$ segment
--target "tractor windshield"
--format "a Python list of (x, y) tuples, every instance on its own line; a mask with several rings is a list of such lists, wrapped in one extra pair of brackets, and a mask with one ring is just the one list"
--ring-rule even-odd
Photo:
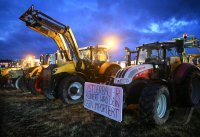
[(94, 53), (94, 57), (93, 61), (98, 61), (96, 62), (100, 61), (98, 62), (104, 62), (108, 61), (108, 54), (106, 49), (97, 49)]
[(169, 47), (171, 48), (167, 48), (166, 51), (166, 57), (174, 57), (179, 56), (177, 50), (177, 48), (175, 47)]
[(141, 64), (145, 63), (149, 60), (156, 59), (158, 60), (163, 58), (163, 49), (160, 49), (156, 47), (151, 46), (147, 46), (145, 47), (141, 47), (139, 50), (138, 63)]
[(104, 62), (108, 61), (108, 54), (107, 49), (101, 48), (96, 48), (98, 49), (93, 48), (89, 49), (91, 48), (87, 49), (79, 50), (80, 51), (80, 55), (81, 59), (87, 60), (91, 62), (91, 61), (94, 62)]

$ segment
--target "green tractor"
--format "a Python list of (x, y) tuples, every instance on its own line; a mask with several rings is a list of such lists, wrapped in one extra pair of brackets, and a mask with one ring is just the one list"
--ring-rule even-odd
[(1, 71), (1, 87), (14, 87), (14, 82), (15, 84), (16, 78), (19, 74), (20, 76), (21, 68), (19, 64), (18, 65), (19, 61), (10, 61), (8, 67), (2, 67), (0, 73)]

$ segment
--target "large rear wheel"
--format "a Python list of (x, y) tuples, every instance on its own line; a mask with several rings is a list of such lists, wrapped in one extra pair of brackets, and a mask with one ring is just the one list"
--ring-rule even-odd
[(197, 70), (190, 70), (192, 71), (188, 71), (181, 83), (178, 87), (176, 91), (177, 91), (176, 100), (176, 107), (172, 111), (170, 115), (170, 121), (174, 123), (182, 124), (183, 125), (189, 123), (195, 106), (199, 105), (200, 101), (200, 72)]
[(68, 76), (64, 78), (61, 82), (59, 86), (58, 93), (59, 91), (59, 96), (63, 101), (65, 103), (69, 104), (73, 104), (78, 103), (83, 101), (84, 88), (84, 84), (85, 80), (78, 76)]
[(169, 122), (173, 124), (176, 124), (185, 125), (189, 123), (192, 116), (192, 115), (194, 108), (192, 107), (183, 107), (179, 108), (181, 107), (175, 107), (177, 108), (173, 108), (170, 113)]
[(169, 102), (170, 104), (169, 96), (169, 92), (167, 88), (165, 86), (157, 84), (148, 84), (142, 91), (142, 93), (139, 100), (139, 109), (142, 120), (143, 120), (148, 123), (153, 124), (160, 125), (164, 124), (167, 120), (169, 115)]
[(176, 94), (176, 105), (179, 107), (190, 107), (197, 106), (199, 104), (200, 100), (200, 72), (197, 70), (191, 70), (189, 71), (188, 71), (184, 78), (180, 84), (181, 85), (178, 85)]

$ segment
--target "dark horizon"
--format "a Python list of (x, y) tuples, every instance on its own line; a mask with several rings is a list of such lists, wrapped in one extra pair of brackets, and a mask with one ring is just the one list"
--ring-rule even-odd
[[(19, 59), (29, 54), (33, 54), (38, 58), (40, 54), (56, 52), (57, 48), (52, 40), (37, 33), (25, 26), (23, 22), (19, 20), (19, 16), (33, 4), (34, 4), (35, 8), (63, 23), (69, 25), (72, 29), (76, 38), (79, 47), (100, 44), (107, 44), (111, 40), (115, 40), (115, 44), (116, 46), (110, 49), (112, 60), (124, 60), (124, 47), (128, 47), (132, 49), (144, 43), (160, 41), (170, 41), (172, 38), (181, 37), (183, 33), (187, 33), (189, 35), (194, 35), (198, 38), (200, 38), (200, 1), (196, 0), (192, 0), (188, 1), (184, 0), (168, 1), (156, 0), (149, 1), (145, 0), (96, 0), (92, 1), (88, 0), (84, 2), (80, 0), (63, 1), (59, 1), (54, 0), (46, 2), (45, 1), (23, 0), (19, 1), (15, 0), (11, 1), (1, 0), (0, 5), (0, 33), (0, 59)], [(195, 53), (200, 53), (196, 49)]]

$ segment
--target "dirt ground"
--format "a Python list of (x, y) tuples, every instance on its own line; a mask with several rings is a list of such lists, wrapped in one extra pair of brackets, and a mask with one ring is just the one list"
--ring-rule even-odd
[(7, 89), (2, 89), (0, 92), (0, 133), (1, 137), (67, 137), (124, 137), (128, 136), (135, 137), (189, 137), (191, 136), (196, 137), (200, 137), (200, 109), (196, 109), (193, 114), (192, 120), (189, 124), (184, 126), (175, 124), (166, 124), (163, 126), (157, 127), (148, 126), (140, 122), (137, 117), (134, 113), (126, 112), (124, 114), (122, 123), (116, 122), (83, 108), (83, 104), (79, 104), (68, 106), (64, 104), (59, 100), (51, 101), (46, 100), (43, 96), (34, 96), (29, 93), (23, 93), (19, 90)]

